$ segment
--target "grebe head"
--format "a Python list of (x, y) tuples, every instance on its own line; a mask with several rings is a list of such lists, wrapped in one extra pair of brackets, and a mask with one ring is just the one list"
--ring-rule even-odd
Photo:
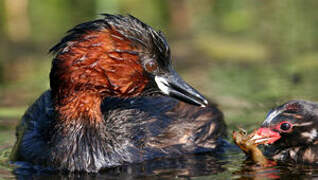
[(168, 95), (189, 103), (202, 106), (206, 106), (208, 102), (202, 95), (182, 80), (180, 76), (174, 71), (171, 62), (170, 48), (163, 34), (156, 31), (133, 16), (125, 16), (104, 14), (105, 18), (80, 24), (68, 31), (68, 35), (61, 40), (58, 44), (53, 47), (50, 51), (56, 54), (52, 64), (50, 76), (50, 83), (53, 97), (56, 103), (61, 105), (73, 100), (69, 97), (85, 94), (85, 97), (94, 97), (103, 98), (107, 96), (128, 97), (132, 97), (140, 95), (152, 95), (158, 93)]

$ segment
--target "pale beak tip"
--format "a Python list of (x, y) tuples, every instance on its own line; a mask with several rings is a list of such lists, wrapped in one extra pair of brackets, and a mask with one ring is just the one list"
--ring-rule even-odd
[(208, 103), (208, 101), (207, 100), (203, 100), (203, 104), (201, 104), (201, 107), (204, 107), (202, 108), (207, 107)]

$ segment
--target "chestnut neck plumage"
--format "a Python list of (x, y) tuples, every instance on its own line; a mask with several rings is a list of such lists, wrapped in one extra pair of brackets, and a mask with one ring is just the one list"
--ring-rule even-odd
[(101, 96), (98, 94), (90, 92), (77, 92), (79, 93), (74, 93), (70, 96), (67, 98), (62, 99), (55, 103), (55, 109), (58, 113), (58, 117), (59, 123), (85, 123), (91, 125), (93, 125), (102, 122), (103, 119), (101, 110), (100, 108), (102, 100)]
[(50, 75), (53, 102), (58, 115), (58, 120), (62, 123), (83, 123), (94, 124), (102, 122), (103, 118), (100, 106), (103, 99), (109, 96), (124, 97), (133, 97), (138, 95), (147, 87), (148, 80), (144, 75), (144, 71), (139, 62), (140, 54), (140, 48), (112, 29), (107, 28), (103, 28), (98, 30), (88, 31), (80, 35), (73, 40), (64, 42), (64, 47), (60, 49), (53, 61), (52, 68)]

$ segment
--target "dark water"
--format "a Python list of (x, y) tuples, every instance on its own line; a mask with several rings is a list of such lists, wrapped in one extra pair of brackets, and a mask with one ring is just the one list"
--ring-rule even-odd
[[(195, 179), (199, 180), (218, 179), (313, 179), (318, 178), (318, 168), (308, 167), (299, 167), (283, 165), (280, 165), (272, 167), (260, 167), (252, 164), (246, 161), (244, 156), (241, 152), (235, 151), (225, 153), (224, 155), (216, 157), (212, 154), (203, 154), (186, 156), (174, 159), (163, 159), (146, 162), (141, 164), (129, 165), (106, 170), (98, 174), (63, 174), (52, 171), (27, 167), (19, 168), (8, 167), (4, 161), (0, 170), (2, 180), (3, 179), (56, 179), (111, 179), (109, 180), (125, 179), (130, 180), (135, 179), (146, 180), (159, 179)], [(19, 175), (12, 174), (12, 171), (19, 174)]]
[(14, 142), (14, 128), (11, 128), (12, 124), (0, 119), (0, 133), (0, 179), (40, 179), (85, 179), (89, 180), (94, 179), (111, 179), (109, 180), (125, 179), (129, 180), (136, 179), (144, 180), (161, 179), (194, 179), (199, 180), (222, 179), (314, 179), (318, 178), (318, 167), (311, 167), (309, 166), (303, 167), (292, 165), (281, 164), (273, 167), (260, 167), (245, 160), (245, 155), (238, 149), (231, 147), (227, 152), (220, 154), (215, 154), (211, 153), (207, 154), (189, 155), (172, 159), (159, 159), (147, 162), (119, 167), (105, 170), (97, 174), (66, 174), (55, 172), (51, 170), (30, 166), (26, 164), (18, 164), (21, 166), (19, 167), (9, 164), (8, 159), (12, 145)]

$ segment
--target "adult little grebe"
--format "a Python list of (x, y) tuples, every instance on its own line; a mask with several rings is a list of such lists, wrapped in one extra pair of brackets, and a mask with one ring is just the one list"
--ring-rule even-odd
[(282, 105), (269, 112), (266, 119), (262, 125), (262, 127), (258, 129), (253, 139), (258, 143), (263, 144), (269, 144), (265, 148), (265, 155), (272, 159), (294, 164), (318, 164), (318, 104), (310, 101), (294, 100)]
[[(50, 76), (50, 82), (51, 90), (44, 92), (26, 112), (21, 123), (17, 128), (17, 141), (10, 156), (13, 161), (25, 161), (38, 165), (55, 168), (59, 170), (96, 172), (103, 168), (144, 161), (160, 157), (171, 157), (185, 153), (195, 153), (215, 150), (218, 146), (218, 140), (225, 135), (226, 129), (222, 114), (213, 104), (207, 107), (208, 101), (194, 89), (184, 82), (172, 68), (171, 61), (170, 49), (162, 33), (156, 31), (132, 16), (111, 15), (105, 14), (105, 18), (87, 22), (76, 26), (50, 51), (56, 54), (53, 60)], [(201, 107), (186, 104), (181, 101), (201, 106)], [(161, 93), (168, 96), (159, 96)]]

